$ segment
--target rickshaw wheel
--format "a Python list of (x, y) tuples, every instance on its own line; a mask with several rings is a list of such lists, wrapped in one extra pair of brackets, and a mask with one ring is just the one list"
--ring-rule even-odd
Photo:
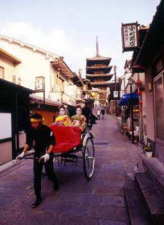
[(92, 138), (88, 138), (86, 142), (86, 145), (84, 146), (83, 155), (83, 166), (84, 174), (87, 180), (89, 181), (93, 176), (95, 168), (95, 151), (94, 144)]

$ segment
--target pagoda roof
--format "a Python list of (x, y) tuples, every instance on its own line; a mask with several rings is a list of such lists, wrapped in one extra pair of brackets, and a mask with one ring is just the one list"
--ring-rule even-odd
[(89, 68), (94, 69), (98, 69), (111, 68), (112, 70), (112, 66), (104, 65), (94, 65), (90, 66), (87, 66), (88, 70)]
[(100, 65), (96, 66), (98, 65), (94, 66), (87, 66), (87, 69), (93, 69), (97, 70), (104, 69), (112, 69), (112, 66)]
[(111, 61), (111, 58), (110, 57), (98, 56), (94, 56), (96, 57), (88, 58), (87, 57), (87, 61)]
[(109, 77), (110, 78), (114, 75), (112, 74), (88, 74), (85, 76), (89, 79), (90, 78), (100, 78), (104, 77), (106, 78)]
[(99, 66), (87, 66), (86, 70), (87, 74), (88, 74), (92, 73), (89, 71), (101, 71), (102, 70), (108, 73), (110, 73), (110, 72), (112, 68), (112, 66), (101, 65)]

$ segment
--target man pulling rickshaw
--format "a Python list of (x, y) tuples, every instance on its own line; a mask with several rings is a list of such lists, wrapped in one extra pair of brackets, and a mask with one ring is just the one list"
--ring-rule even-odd
[[(31, 128), (28, 130), (27, 135), (26, 143), (22, 152), (16, 159), (21, 159), (25, 157), (28, 150), (32, 148), (35, 150), (34, 157), (34, 162), (33, 166), (34, 170), (34, 188), (36, 199), (32, 205), (32, 208), (36, 208), (42, 201), (41, 188), (41, 184), (42, 170), (44, 165), (49, 179), (53, 182), (53, 188), (58, 191), (59, 187), (59, 182), (53, 168), (53, 157), (69, 158), (70, 157), (75, 156), (78, 158), (83, 159), (83, 168), (85, 177), (89, 181), (92, 177), (94, 172), (95, 160), (95, 153), (93, 139), (93, 135), (91, 134), (89, 129), (86, 129), (86, 121), (85, 116), (82, 115), (82, 110), (80, 106), (77, 106), (76, 110), (76, 114), (70, 119), (66, 114), (65, 108), (61, 106), (59, 115), (53, 124), (50, 128), (43, 124), (43, 120), (41, 114), (35, 114), (31, 116), (30, 120), (31, 124)], [(79, 157), (79, 153), (82, 153), (82, 157)]]
[(50, 128), (42, 123), (43, 120), (41, 115), (39, 114), (33, 114), (30, 119), (31, 126), (27, 133), (26, 143), (24, 147), (23, 152), (16, 158), (20, 159), (23, 158), (29, 149), (34, 148), (35, 151), (34, 154), (33, 168), (34, 174), (34, 189), (36, 197), (36, 199), (32, 205), (32, 209), (38, 206), (42, 201), (41, 190), (41, 181), (43, 165), (45, 166), (45, 169), (49, 179), (53, 182), (53, 188), (58, 191), (59, 185), (58, 180), (54, 171), (53, 164), (53, 156), (52, 151), (55, 144), (55, 138), (53, 133)]

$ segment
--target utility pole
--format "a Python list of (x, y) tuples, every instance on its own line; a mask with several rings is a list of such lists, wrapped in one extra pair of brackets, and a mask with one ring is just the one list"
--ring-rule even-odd
[[(116, 95), (117, 87), (117, 68), (115, 64), (114, 69), (114, 77), (115, 85), (114, 92)], [(115, 113), (117, 116), (117, 100), (115, 100)], [(114, 97), (114, 96), (113, 95), (113, 97)]]
[(115, 92), (116, 90), (116, 86), (117, 74), (117, 66), (115, 64), (114, 69), (114, 73), (115, 85)]
[[(133, 102), (131, 105), (131, 120), (132, 134), (132, 143), (134, 143), (134, 122), (133, 109)], [(130, 90), (131, 95), (132, 93), (132, 85), (131, 83)]]
[[(133, 107), (133, 103), (131, 99), (130, 100), (130, 109), (131, 123), (131, 128), (132, 134), (131, 139), (132, 137), (132, 143), (134, 143), (134, 122)], [(128, 82), (130, 86), (130, 95), (132, 95), (133, 91), (132, 84), (133, 86), (133, 82), (132, 77), (131, 79), (130, 77)], [(132, 98), (132, 97), (133, 96), (129, 97)]]

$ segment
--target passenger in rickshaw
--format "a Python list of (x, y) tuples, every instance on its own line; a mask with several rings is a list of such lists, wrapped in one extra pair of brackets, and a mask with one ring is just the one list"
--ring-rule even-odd
[(56, 118), (54, 123), (53, 124), (53, 125), (66, 126), (71, 126), (71, 120), (69, 116), (67, 115), (66, 110), (64, 106), (61, 106), (59, 109), (59, 114)]
[(71, 119), (66, 115), (66, 111), (64, 107), (60, 107), (59, 115), (56, 119), (54, 124), (52, 124), (51, 128), (55, 135), (56, 139), (56, 144), (53, 149), (53, 152), (56, 153), (66, 153), (70, 151), (74, 148), (80, 145), (81, 141), (81, 134), (84, 130), (86, 126), (86, 120), (85, 116), (82, 115), (82, 111), (81, 107), (78, 106), (76, 109), (76, 115), (72, 116)]
[(81, 106), (77, 106), (76, 109), (76, 113), (75, 115), (71, 117), (72, 122), (72, 126), (79, 127), (83, 133), (84, 129), (85, 131), (86, 125), (86, 117), (82, 114), (82, 110)]

